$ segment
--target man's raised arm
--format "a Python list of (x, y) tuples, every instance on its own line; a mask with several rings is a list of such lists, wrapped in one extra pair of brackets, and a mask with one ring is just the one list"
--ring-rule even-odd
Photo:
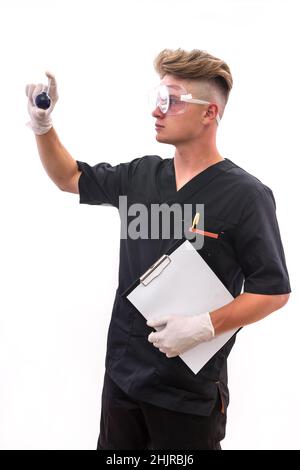
[(43, 165), (48, 175), (51, 179), (61, 190), (73, 193), (78, 195), (78, 181), (81, 173), (78, 169), (76, 161), (64, 147), (60, 141), (52, 125), (51, 114), (58, 99), (57, 84), (54, 76), (50, 73), (46, 72), (49, 82), (48, 89), (48, 93), (51, 99), (51, 105), (47, 110), (36, 107), (35, 102), (36, 96), (42, 92), (45, 87), (41, 84), (30, 84), (26, 86), (26, 94), (28, 98), (28, 111), (31, 119), (28, 125), (35, 133), (39, 154)]

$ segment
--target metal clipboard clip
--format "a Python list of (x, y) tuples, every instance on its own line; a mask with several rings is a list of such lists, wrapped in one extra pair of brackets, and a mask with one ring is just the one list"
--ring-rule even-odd
[[(140, 278), (140, 282), (145, 286), (146, 286), (155, 278), (159, 276), (166, 267), (170, 264), (171, 260), (169, 256), (165, 254), (150, 267)], [(158, 269), (158, 267), (160, 267), (160, 271), (159, 269), (156, 275), (151, 276), (152, 273)], [(146, 282), (144, 281), (148, 278)]]

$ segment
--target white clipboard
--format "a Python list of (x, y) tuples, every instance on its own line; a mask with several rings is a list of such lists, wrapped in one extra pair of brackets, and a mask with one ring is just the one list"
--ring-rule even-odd
[[(190, 242), (186, 239), (180, 246), (170, 253), (164, 255), (147, 271), (141, 276), (136, 287), (126, 295), (128, 299), (146, 319), (156, 318), (171, 314), (186, 315), (206, 313), (219, 308), (232, 301), (233, 297), (213, 271), (198, 253)], [(210, 341), (202, 343), (183, 353), (179, 356), (196, 375), (215, 353), (239, 330), (235, 329), (215, 337)]]

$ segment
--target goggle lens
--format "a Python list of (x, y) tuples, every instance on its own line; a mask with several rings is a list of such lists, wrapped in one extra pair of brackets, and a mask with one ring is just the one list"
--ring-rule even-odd
[(162, 113), (170, 115), (175, 115), (183, 113), (186, 107), (186, 103), (180, 99), (181, 95), (185, 95), (186, 91), (183, 87), (172, 85), (174, 86), (160, 85), (155, 89), (154, 93), (155, 99), (155, 103), (154, 108), (159, 107)]

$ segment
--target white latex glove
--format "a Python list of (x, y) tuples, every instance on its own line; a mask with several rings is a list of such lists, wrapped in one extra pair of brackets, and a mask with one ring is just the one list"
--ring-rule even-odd
[(147, 320), (147, 325), (154, 328), (160, 329), (160, 331), (152, 332), (148, 337), (149, 341), (169, 358), (174, 357), (180, 354), (202, 342), (211, 340), (215, 335), (214, 329), (211, 320), (209, 312), (197, 315), (172, 315), (156, 319)]
[[(48, 77), (48, 87), (42, 84), (28, 84), (25, 91), (28, 98), (28, 112), (30, 116), (31, 120), (26, 125), (31, 128), (35, 134), (42, 135), (48, 132), (52, 127), (51, 114), (56, 103), (58, 99), (57, 84), (54, 75), (49, 72), (46, 72), (46, 76)], [(51, 99), (51, 104), (49, 108), (45, 110), (38, 108), (35, 104), (35, 99), (37, 95), (43, 92), (43, 91), (47, 91)]]

